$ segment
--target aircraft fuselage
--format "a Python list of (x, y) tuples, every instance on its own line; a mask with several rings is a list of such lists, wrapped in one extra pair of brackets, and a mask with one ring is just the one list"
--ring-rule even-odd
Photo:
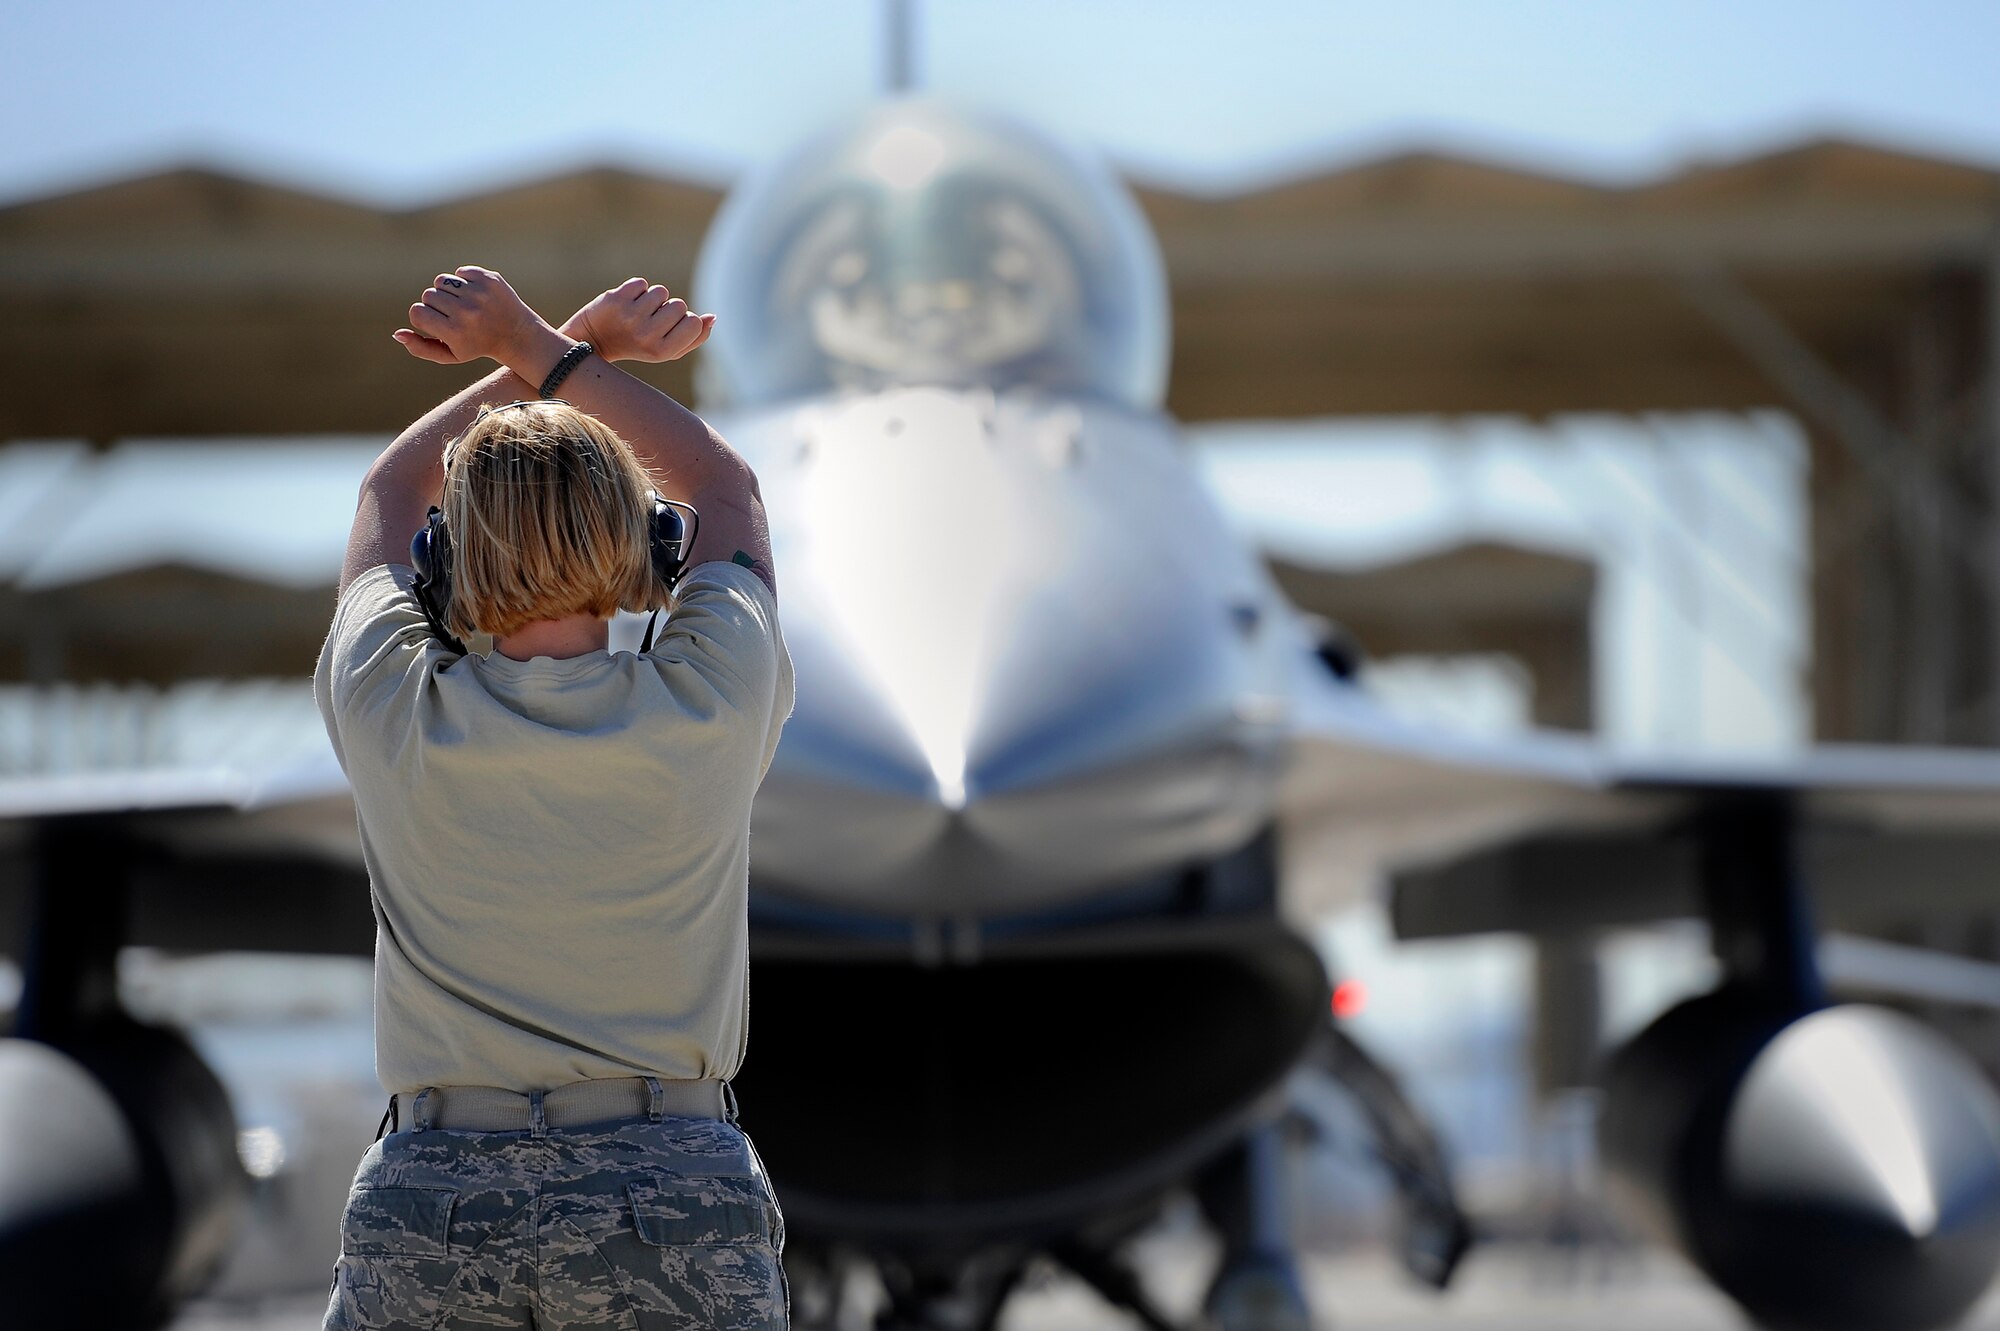
[(1083, 400), (980, 389), (892, 388), (718, 418), (718, 427), (756, 468), (772, 520), (784, 629), (798, 674), (798, 702), (756, 806), (753, 841), (759, 886), (823, 905), (880, 914), (989, 918), (1045, 908), (1238, 848), (1272, 819), (1284, 740), (1284, 651), (1297, 645), (1258, 560), (1225, 525), (1164, 418)]

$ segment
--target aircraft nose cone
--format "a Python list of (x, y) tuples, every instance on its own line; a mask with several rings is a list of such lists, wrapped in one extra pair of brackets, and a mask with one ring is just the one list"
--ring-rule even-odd
[(807, 575), (786, 584), (785, 624), (799, 683), (797, 705), (758, 801), (752, 839), (760, 879), (792, 894), (874, 909), (967, 915), (1022, 910), (1243, 843), (1264, 814), (1275, 725), (1238, 705), (1254, 684), (1246, 630), (1228, 617), (1211, 536), (1215, 524), (1167, 439), (1146, 420), (1031, 400), (915, 388), (827, 406), (801, 430), (804, 458), (785, 497), (788, 548)]
[(1712, 1259), (1734, 1270), (1723, 1283), (1766, 1324), (1839, 1328), (1926, 1328), (1951, 1324), (1978, 1298), (2000, 1259), (2000, 1102), (1977, 1068), (1942, 1037), (1900, 1013), (1846, 1005), (1811, 1014), (1787, 1026), (1757, 1054), (1730, 1103), (1721, 1141), (1720, 1224), (1705, 1227)]

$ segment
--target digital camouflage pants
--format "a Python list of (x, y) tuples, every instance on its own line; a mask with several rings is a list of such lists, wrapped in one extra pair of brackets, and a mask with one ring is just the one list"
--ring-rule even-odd
[(341, 1225), (341, 1251), (324, 1328), (351, 1331), (416, 1328), (537, 1328), (541, 1331), (785, 1331), (789, 1323), (788, 1291), (781, 1263), (785, 1223), (760, 1160), (745, 1133), (725, 1121), (668, 1116), (658, 1122), (636, 1119), (567, 1130), (480, 1132), (431, 1129), (393, 1133), (371, 1146), (361, 1161)]

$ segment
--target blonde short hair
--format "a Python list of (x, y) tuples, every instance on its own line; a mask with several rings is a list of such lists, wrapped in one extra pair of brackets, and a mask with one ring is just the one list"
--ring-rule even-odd
[(454, 545), (447, 627), (460, 638), (477, 631), (504, 637), (532, 622), (580, 614), (608, 618), (620, 608), (641, 612), (667, 603), (668, 591), (651, 567), (648, 493), (656, 482), (625, 441), (595, 418), (558, 401), (543, 401), (482, 410), (475, 422), (446, 448), (442, 511)]

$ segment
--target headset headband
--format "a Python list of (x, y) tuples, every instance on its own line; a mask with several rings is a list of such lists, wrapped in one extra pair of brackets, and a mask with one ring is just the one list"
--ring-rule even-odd
[[(451, 534), (441, 509), (433, 504), (427, 511), (425, 524), (411, 540), (411, 564), (417, 575), (412, 588), (434, 634), (446, 647), (463, 656), (468, 648), (447, 628), (455, 553)], [(699, 514), (691, 505), (663, 499), (655, 490), (647, 492), (649, 557), (652, 569), (671, 596), (684, 573), (698, 530)], [(639, 651), (643, 654), (651, 650), (660, 612), (655, 607)]]

